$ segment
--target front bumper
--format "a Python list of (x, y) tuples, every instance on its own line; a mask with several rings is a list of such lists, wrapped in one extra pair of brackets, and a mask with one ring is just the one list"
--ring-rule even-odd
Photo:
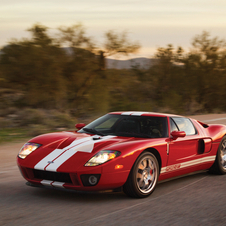
[[(103, 190), (114, 189), (123, 186), (127, 179), (129, 174), (129, 170), (123, 171), (107, 172), (103, 173), (101, 169), (99, 168), (95, 170), (95, 169), (73, 173), (57, 172), (45, 171), (37, 170), (20, 166), (19, 167), (22, 175), (27, 181), (33, 185), (38, 186), (44, 186), (69, 189), (84, 191), (98, 191)], [(88, 179), (84, 180), (83, 178), (88, 178), (93, 175), (97, 177), (98, 181), (95, 185), (87, 183)]]

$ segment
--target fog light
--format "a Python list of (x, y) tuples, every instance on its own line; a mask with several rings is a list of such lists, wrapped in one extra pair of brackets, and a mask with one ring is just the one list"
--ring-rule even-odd
[(97, 177), (92, 175), (92, 176), (89, 177), (89, 182), (91, 185), (95, 185), (96, 184), (98, 180)]
[(100, 179), (101, 175), (99, 174), (84, 174), (80, 176), (81, 179), (84, 186), (93, 186), (97, 185)]

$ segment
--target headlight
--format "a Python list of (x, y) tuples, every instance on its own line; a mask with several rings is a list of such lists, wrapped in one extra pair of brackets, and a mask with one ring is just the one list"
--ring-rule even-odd
[(24, 159), (31, 153), (41, 146), (41, 144), (33, 143), (28, 143), (24, 144), (20, 151), (18, 155), (20, 158)]
[(86, 166), (96, 166), (104, 163), (113, 159), (117, 157), (121, 154), (119, 151), (108, 150), (104, 150), (99, 152), (91, 158), (85, 165)]

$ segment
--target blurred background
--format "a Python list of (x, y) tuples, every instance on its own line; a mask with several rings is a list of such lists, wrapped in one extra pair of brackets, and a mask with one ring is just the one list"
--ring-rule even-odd
[(167, 1), (163, 0), (130, 0), (98, 1), (85, 0), (81, 2), (77, 0), (37, 1), (23, 0), (19, 2), (15, 0), (0, 0), (1, 5), (0, 14), (0, 142), (28, 136), (32, 136), (51, 131), (69, 129), (74, 129), (74, 124), (78, 122), (88, 123), (95, 118), (111, 111), (135, 110), (142, 111), (154, 111), (187, 115), (209, 113), (222, 113), (226, 111), (226, 43), (224, 39), (226, 35), (226, 16), (225, 12), (226, 2), (221, 0), (186, 0), (182, 1), (176, 0)]

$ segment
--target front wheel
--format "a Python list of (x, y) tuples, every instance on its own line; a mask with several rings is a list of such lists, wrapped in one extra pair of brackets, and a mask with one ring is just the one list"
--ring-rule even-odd
[(159, 166), (158, 162), (156, 158), (153, 154), (148, 152), (143, 152), (138, 158), (135, 163), (123, 188), (123, 190), (127, 195), (132, 197), (143, 198), (149, 196), (154, 190), (155, 189), (159, 174)]
[(210, 171), (218, 174), (226, 174), (226, 137), (225, 135), (222, 139), (222, 140), (218, 148), (218, 150), (215, 161), (213, 165), (210, 169)]

